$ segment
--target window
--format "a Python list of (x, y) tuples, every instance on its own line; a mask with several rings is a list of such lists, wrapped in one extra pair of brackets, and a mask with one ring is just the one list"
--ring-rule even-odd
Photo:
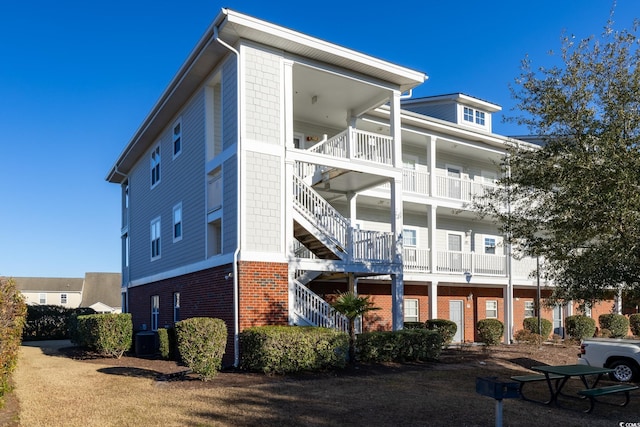
[(158, 145), (152, 152), (150, 161), (151, 173), (151, 188), (155, 187), (160, 181), (160, 165), (161, 161), (160, 152), (160, 146)]
[(182, 239), (182, 205), (181, 203), (173, 207), (173, 241), (176, 242)]
[(418, 299), (404, 299), (404, 322), (419, 322), (419, 303)]
[(180, 293), (176, 291), (173, 295), (174, 315), (174, 323), (180, 321)]
[(182, 148), (182, 143), (181, 139), (182, 133), (181, 122), (181, 118), (173, 125), (173, 156), (174, 160), (181, 152)]
[(498, 316), (498, 305), (496, 300), (487, 300), (486, 303), (486, 318), (497, 318)]
[(474, 111), (473, 109), (468, 107), (464, 107), (464, 114), (463, 116), (464, 120), (473, 123), (474, 121)]
[(39, 296), (39, 304), (46, 304), (46, 293), (40, 293)]
[(525, 301), (524, 304), (524, 317), (527, 318), (532, 317), (536, 317), (535, 310), (535, 306), (534, 301)]
[(151, 298), (151, 330), (153, 331), (157, 331), (158, 327), (159, 317), (159, 296), (154, 294)]
[(485, 126), (486, 122), (486, 113), (469, 107), (463, 107), (463, 119), (465, 122), (474, 123), (480, 126)]
[(151, 258), (152, 260), (160, 257), (161, 243), (161, 225), (160, 218), (156, 218), (151, 223)]
[(410, 262), (416, 262), (417, 258), (417, 253), (416, 249), (417, 245), (417, 230), (413, 229), (403, 229), (403, 243), (404, 247), (405, 261)]
[(592, 308), (590, 306), (586, 305), (585, 304), (584, 311), (584, 315), (587, 317), (592, 317)]
[(62, 293), (61, 295), (60, 293), (60, 304), (64, 305), (67, 304), (67, 295), (66, 293)]
[(494, 238), (485, 238), (484, 241), (484, 253), (487, 254), (495, 254), (496, 252), (496, 239)]

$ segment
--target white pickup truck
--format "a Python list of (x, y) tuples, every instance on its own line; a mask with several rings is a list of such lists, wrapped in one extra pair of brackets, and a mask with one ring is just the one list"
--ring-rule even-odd
[(613, 368), (614, 370), (610, 375), (611, 379), (617, 381), (626, 382), (634, 380), (640, 380), (640, 340), (603, 338), (583, 339), (581, 346), (578, 363), (591, 366)]

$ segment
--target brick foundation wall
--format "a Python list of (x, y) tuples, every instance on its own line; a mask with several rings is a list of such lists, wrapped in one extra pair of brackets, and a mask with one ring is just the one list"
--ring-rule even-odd
[(148, 330), (151, 324), (151, 296), (159, 295), (159, 327), (172, 327), (174, 324), (173, 293), (180, 292), (180, 320), (192, 317), (213, 317), (223, 319), (227, 325), (228, 339), (223, 364), (227, 366), (233, 363), (234, 338), (233, 319), (233, 280), (226, 277), (232, 270), (232, 265), (225, 265), (140, 286), (129, 288), (129, 310), (132, 315), (134, 331), (142, 330), (144, 324)]
[(240, 322), (240, 332), (247, 327), (269, 325), (288, 325), (288, 265), (284, 263), (258, 262), (239, 262)]

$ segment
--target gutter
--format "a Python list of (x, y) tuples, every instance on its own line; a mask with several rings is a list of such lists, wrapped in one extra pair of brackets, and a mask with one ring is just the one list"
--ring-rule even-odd
[[(237, 89), (237, 111), (236, 115), (237, 131), (237, 150), (236, 157), (237, 163), (236, 167), (237, 181), (237, 209), (236, 234), (237, 242), (233, 257), (233, 285), (234, 321), (234, 361), (233, 366), (237, 368), (239, 365), (239, 334), (240, 330), (239, 323), (239, 285), (238, 262), (241, 246), (241, 191), (241, 164), (240, 160), (241, 146), (241, 117), (240, 102), (241, 98), (240, 93), (241, 89), (240, 78), (240, 53), (226, 42), (219, 38), (219, 26), (221, 23), (213, 26), (213, 39), (231, 52), (236, 55), (237, 77), (236, 75)], [(223, 9), (222, 14), (226, 15), (229, 10)]]

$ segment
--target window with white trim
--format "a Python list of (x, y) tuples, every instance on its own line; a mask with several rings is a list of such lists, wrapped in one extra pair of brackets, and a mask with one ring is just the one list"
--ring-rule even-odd
[(409, 229), (405, 228), (403, 231), (403, 243), (404, 249), (405, 261), (410, 262), (416, 262), (417, 258), (417, 229)]
[(160, 168), (161, 162), (160, 149), (160, 145), (157, 145), (151, 154), (150, 160), (151, 178), (151, 188), (155, 187), (160, 181)]
[(175, 159), (182, 151), (182, 132), (181, 117), (173, 126), (172, 138), (173, 140), (173, 158)]
[(176, 242), (182, 239), (183, 232), (182, 227), (183, 222), (182, 219), (182, 203), (177, 204), (179, 205), (174, 206), (173, 211), (173, 241)]
[(161, 253), (161, 222), (159, 217), (151, 221), (151, 231), (150, 229), (151, 237), (151, 259), (153, 260), (159, 258)]
[(482, 111), (469, 107), (463, 106), (463, 121), (485, 127), (486, 123), (486, 113)]
[(485, 237), (484, 240), (484, 253), (487, 254), (496, 254), (496, 239), (491, 237)]
[(487, 300), (485, 304), (486, 304), (486, 318), (497, 318), (498, 316), (498, 305), (497, 300)]
[(61, 293), (60, 296), (60, 304), (65, 305), (67, 304), (67, 294), (65, 293)]
[(404, 299), (404, 322), (419, 322), (419, 299)]
[(174, 292), (173, 294), (174, 318), (174, 323), (180, 321), (180, 293), (178, 292)]
[(535, 310), (535, 305), (534, 301), (525, 301), (524, 304), (524, 317), (527, 318), (532, 317), (536, 317)]
[(151, 330), (153, 331), (157, 331), (159, 322), (159, 295), (154, 295), (152, 296), (151, 297)]
[(39, 304), (46, 304), (47, 302), (46, 293), (40, 293), (39, 296)]

